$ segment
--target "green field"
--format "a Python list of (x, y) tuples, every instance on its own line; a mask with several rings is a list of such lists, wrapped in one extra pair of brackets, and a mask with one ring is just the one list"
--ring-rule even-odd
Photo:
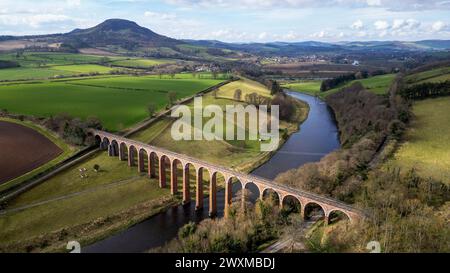
[(253, 93), (256, 93), (263, 96), (270, 97), (270, 91), (263, 85), (255, 81), (248, 79), (244, 78), (240, 80), (232, 82), (219, 88), (217, 92), (217, 97), (229, 99), (233, 99), (236, 90), (239, 89), (242, 91), (241, 100), (244, 100), (246, 95)]
[(405, 171), (414, 168), (422, 177), (430, 177), (450, 183), (450, 101), (450, 97), (442, 97), (444, 98), (429, 99), (422, 101), (414, 102), (413, 111), (416, 118), (411, 124), (411, 128), (407, 130), (405, 137), (404, 142), (395, 154), (394, 159), (389, 162), (395, 166), (401, 167)]
[[(150, 180), (147, 176), (138, 174), (136, 167), (131, 168), (117, 158), (108, 157), (105, 153), (101, 153), (61, 173), (42, 184), (23, 194), (8, 205), (7, 209), (18, 208), (25, 206), (31, 206), (18, 211), (8, 213), (0, 216), (0, 246), (12, 242), (17, 242), (63, 228), (69, 228), (75, 225), (94, 221), (98, 218), (108, 216), (141, 203), (166, 197), (170, 194), (168, 189), (160, 189), (156, 180)], [(80, 178), (78, 169), (82, 167), (88, 169), (88, 178)], [(93, 171), (93, 164), (99, 164), (102, 169), (97, 173)]]
[(71, 65), (57, 66), (53, 66), (52, 69), (55, 69), (61, 71), (66, 71), (76, 73), (99, 73), (101, 74), (108, 73), (114, 70), (114, 68), (112, 68), (104, 66), (92, 64), (84, 64), (82, 65)]
[(379, 95), (383, 95), (387, 93), (391, 84), (395, 77), (395, 74), (387, 74), (385, 75), (381, 75), (368, 78), (349, 82), (344, 85), (337, 88), (326, 91), (324, 96), (335, 93), (342, 89), (342, 88), (347, 87), (356, 82), (360, 82), (367, 90)]
[[(71, 53), (57, 53), (35, 52), (26, 52), (16, 57), (16, 53), (6, 53), (0, 54), (0, 60), (7, 60), (17, 62), (22, 67), (43, 67), (59, 65), (82, 64), (90, 64), (97, 63), (106, 58), (103, 56), (91, 55)], [(115, 57), (106, 57), (108, 61), (113, 61), (126, 59), (126, 57)]]
[(116, 69), (109, 67), (99, 65), (91, 64), (82, 64), (80, 65), (66, 65), (36, 68), (30, 67), (10, 68), (4, 69), (0, 69), (0, 81), (13, 81), (26, 80), (45, 79), (58, 78), (62, 76), (76, 76), (76, 75), (93, 73), (102, 74), (106, 74), (111, 72)]
[(282, 85), (282, 87), (290, 89), (296, 91), (306, 93), (312, 95), (317, 95), (323, 98), (329, 95), (337, 92), (343, 88), (347, 87), (351, 85), (356, 82), (360, 82), (367, 90), (379, 95), (383, 95), (387, 93), (391, 84), (395, 77), (395, 74), (388, 74), (384, 75), (381, 75), (359, 80), (350, 81), (336, 88), (323, 92), (320, 91), (321, 81), (307, 81), (288, 83)]
[(422, 72), (409, 75), (405, 77), (405, 81), (409, 84), (418, 84), (428, 82), (438, 82), (443, 81), (450, 80), (450, 67), (441, 67), (443, 68), (438, 68), (429, 70)]
[(211, 86), (218, 84), (221, 80), (191, 78), (191, 74), (186, 74), (183, 79), (172, 79), (168, 78), (160, 79), (155, 76), (145, 77), (133, 77), (129, 76), (92, 78), (88, 79), (78, 79), (63, 81), (46, 81), (41, 83), (27, 84), (14, 84), (0, 87), (0, 109), (7, 109), (9, 112), (46, 117), (62, 113), (66, 113), (76, 117), (85, 118), (92, 116), (98, 117), (106, 128), (113, 131), (124, 129), (144, 119), (148, 116), (146, 108), (150, 102), (155, 103), (158, 109), (163, 109), (168, 103), (168, 91), (175, 91), (178, 98), (188, 97)]
[(116, 66), (130, 67), (137, 68), (149, 68), (157, 65), (169, 63), (173, 63), (174, 61), (173, 60), (159, 59), (122, 59), (124, 60), (119, 60), (111, 62), (111, 65)]
[(7, 81), (24, 80), (39, 79), (43, 79), (52, 78), (56, 76), (71, 76), (77, 74), (70, 71), (59, 70), (51, 68), (10, 68), (6, 69), (0, 69), (0, 81)]
[(294, 91), (296, 91), (306, 93), (312, 95), (317, 95), (320, 91), (321, 81), (300, 81), (302, 82), (298, 82), (290, 83), (282, 85), (283, 88), (290, 89)]

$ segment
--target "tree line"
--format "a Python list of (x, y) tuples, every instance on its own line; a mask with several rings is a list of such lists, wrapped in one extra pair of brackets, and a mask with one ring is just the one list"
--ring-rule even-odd
[(427, 82), (419, 84), (408, 86), (404, 88), (400, 91), (400, 95), (406, 99), (417, 100), (423, 99), (431, 97), (446, 96), (450, 95), (450, 80), (445, 81), (433, 83), (434, 82)]
[(376, 70), (370, 73), (367, 71), (359, 71), (355, 73), (342, 75), (338, 76), (334, 78), (323, 80), (320, 89), (320, 91), (324, 92), (338, 87), (344, 85), (344, 84), (354, 80), (377, 76), (386, 74), (386, 71), (382, 70)]
[(95, 144), (95, 140), (93, 136), (88, 133), (89, 129), (103, 129), (101, 122), (97, 117), (89, 117), (85, 119), (75, 118), (67, 114), (60, 114), (46, 118), (42, 118), (9, 113), (7, 109), (0, 109), (0, 117), (6, 117), (20, 120), (22, 121), (27, 120), (44, 127), (53, 132), (70, 144), (78, 146), (90, 146)]

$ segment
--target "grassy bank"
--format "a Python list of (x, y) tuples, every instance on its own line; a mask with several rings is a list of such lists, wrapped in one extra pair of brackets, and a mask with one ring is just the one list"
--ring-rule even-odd
[(387, 75), (382, 75), (371, 77), (364, 79), (356, 80), (345, 83), (338, 87), (324, 92), (320, 91), (321, 81), (307, 81), (288, 83), (281, 86), (289, 89), (296, 91), (305, 93), (323, 98), (327, 97), (328, 95), (333, 94), (344, 88), (348, 87), (356, 82), (360, 82), (367, 90), (379, 95), (385, 95), (388, 91), (391, 84), (395, 77), (395, 74), (385, 74)]
[(450, 182), (450, 115), (449, 111), (450, 107), (450, 97), (443, 98), (430, 99), (415, 102), (413, 106), (413, 111), (415, 118), (406, 133), (403, 142), (394, 156), (390, 163), (405, 170), (413, 168), (423, 177), (430, 177), (439, 180)]
[(283, 83), (282, 87), (290, 90), (304, 93), (315, 96), (319, 94), (320, 92), (321, 81), (302, 81), (300, 82), (296, 82), (284, 84)]

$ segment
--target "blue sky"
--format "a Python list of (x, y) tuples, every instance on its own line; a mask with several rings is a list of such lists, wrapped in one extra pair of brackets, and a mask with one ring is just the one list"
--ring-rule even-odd
[(82, 0), (0, 0), (0, 35), (16, 35), (58, 33), (70, 31), (75, 28), (85, 28), (93, 26), (108, 18), (120, 18), (132, 20), (161, 34), (176, 38), (193, 39), (213, 39), (230, 42), (302, 41), (309, 40), (325, 41), (382, 40), (450, 39), (450, 0), (396, 0), (269, 0), (102, 0), (98, 1)]

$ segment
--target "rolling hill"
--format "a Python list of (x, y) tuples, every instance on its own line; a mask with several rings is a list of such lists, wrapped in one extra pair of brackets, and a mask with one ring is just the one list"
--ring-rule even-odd
[(385, 41), (347, 42), (329, 43), (313, 41), (293, 42), (243, 43), (229, 43), (216, 40), (179, 40), (161, 35), (132, 21), (121, 19), (109, 19), (93, 27), (85, 29), (76, 29), (67, 33), (57, 34), (26, 36), (0, 36), (0, 51), (13, 50), (26, 47), (49, 48), (53, 50), (70, 51), (77, 51), (84, 48), (100, 49), (118, 53), (131, 52), (135, 54), (140, 53), (160, 57), (170, 57), (183, 58), (187, 56), (201, 58), (214, 56), (219, 57), (234, 55), (235, 56), (242, 56), (235, 53), (247, 53), (266, 56), (296, 56), (305, 54), (332, 53), (336, 54), (343, 53), (347, 54), (356, 53), (370, 54), (374, 52), (386, 54), (393, 52), (410, 52), (443, 51), (450, 49), (450, 41), (444, 40), (429, 40), (413, 42), (395, 41)]

